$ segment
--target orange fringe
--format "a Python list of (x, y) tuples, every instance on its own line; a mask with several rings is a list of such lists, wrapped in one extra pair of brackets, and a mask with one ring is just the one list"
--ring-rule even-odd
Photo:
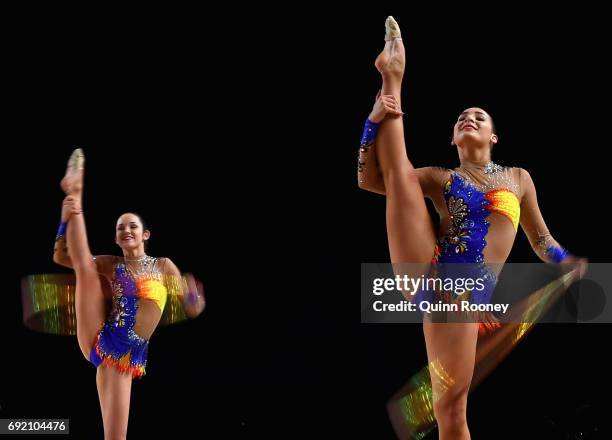
[(494, 314), (490, 312), (486, 312), (481, 314), (480, 315), (479, 331), (478, 329), (479, 336), (482, 336), (486, 334), (491, 333), (500, 328), (501, 328), (501, 324)]
[[(490, 312), (460, 312), (460, 316), (464, 317), (464, 319), (472, 319), (479, 324), (478, 332), (480, 336), (493, 332), (502, 327), (501, 324), (495, 315)], [(453, 299), (452, 295), (448, 292), (436, 292), (437, 296), (443, 301), (448, 304), (453, 303), (457, 303), (460, 299)]]
[(96, 352), (102, 360), (102, 365), (108, 367), (112, 367), (122, 373), (127, 373), (131, 374), (132, 378), (140, 378), (146, 374), (145, 368), (143, 365), (131, 366), (131, 352), (126, 353), (125, 355), (118, 359), (115, 358), (105, 353), (102, 353), (99, 349), (99, 344), (100, 330), (96, 336), (94, 344)]

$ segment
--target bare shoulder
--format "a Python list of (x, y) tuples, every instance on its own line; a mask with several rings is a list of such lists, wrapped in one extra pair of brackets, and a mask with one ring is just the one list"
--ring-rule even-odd
[(421, 167), (414, 170), (421, 181), (425, 181), (438, 183), (443, 181), (449, 177), (451, 173), (450, 169), (444, 167), (434, 166), (429, 166), (425, 167)]
[(97, 255), (93, 257), (99, 273), (108, 277), (111, 276), (114, 269), (120, 258), (120, 257), (112, 255)]
[(535, 194), (535, 187), (530, 173), (526, 169), (519, 167), (512, 167), (513, 173), (519, 183), (521, 194), (521, 202), (526, 195)]
[(451, 170), (447, 168), (443, 167), (435, 166), (427, 166), (423, 167), (420, 167), (415, 169), (416, 172), (425, 176), (434, 176), (444, 174), (450, 174)]
[(508, 166), (506, 169), (511, 170), (509, 171), (518, 176), (528, 175), (529, 174), (527, 170), (521, 167)]
[(435, 166), (424, 167), (416, 168), (415, 171), (424, 196), (427, 198), (433, 199), (440, 191), (440, 189), (448, 179), (451, 171), (446, 168)]
[(530, 173), (525, 168), (517, 167), (513, 167), (512, 169), (516, 176), (518, 176), (519, 181), (523, 184), (524, 183), (528, 183), (533, 184), (533, 181)]
[(158, 259), (159, 263), (158, 263), (160, 268), (161, 268), (162, 273), (166, 275), (179, 275), (180, 277), (180, 271), (176, 265), (170, 258), (166, 257), (159, 257)]
[(98, 267), (113, 266), (119, 261), (120, 257), (112, 255), (97, 255), (93, 257)]

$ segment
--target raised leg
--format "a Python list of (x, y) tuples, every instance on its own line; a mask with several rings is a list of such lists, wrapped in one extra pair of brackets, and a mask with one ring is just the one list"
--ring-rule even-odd
[[(385, 184), (387, 205), (387, 232), (392, 263), (429, 263), (433, 255), (436, 238), (435, 230), (424, 200), (424, 196), (415, 169), (408, 158), (405, 145), (403, 121), (401, 117), (389, 117), (381, 123), (376, 141), (376, 153)], [(385, 42), (385, 46), (375, 63), (382, 76), (383, 83), (382, 95), (392, 94), (401, 104), (401, 88), (405, 63), (405, 51), (401, 38), (397, 38), (400, 29), (390, 16), (387, 20), (387, 36), (389, 40)]]
[[(105, 308), (104, 295), (96, 265), (88, 245), (84, 216), (82, 212), (78, 214), (73, 214), (68, 222), (66, 233), (66, 242), (76, 277), (75, 302), (77, 329), (77, 337), (80, 348), (85, 358), (89, 360), (91, 350), (96, 334), (105, 318)], [(83, 152), (79, 149), (74, 151), (69, 163), (66, 174), (61, 184), (62, 188), (74, 199), (76, 204), (81, 205), (83, 183), (84, 163)]]

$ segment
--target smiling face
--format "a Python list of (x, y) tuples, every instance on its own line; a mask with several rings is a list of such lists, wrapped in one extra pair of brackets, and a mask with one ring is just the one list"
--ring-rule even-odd
[(118, 218), (116, 226), (116, 242), (123, 250), (132, 251), (141, 247), (144, 253), (144, 242), (150, 238), (150, 231), (143, 229), (143, 223), (138, 215), (131, 213), (125, 213)]
[(493, 122), (491, 118), (483, 109), (476, 107), (472, 107), (461, 113), (454, 127), (453, 138), (452, 143), (458, 146), (475, 145), (484, 145), (492, 147), (498, 140)]

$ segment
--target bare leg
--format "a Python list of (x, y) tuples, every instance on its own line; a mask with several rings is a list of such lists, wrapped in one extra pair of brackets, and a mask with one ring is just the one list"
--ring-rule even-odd
[(467, 399), (475, 364), (476, 343), (478, 336), (478, 323), (433, 323), (425, 321), (424, 326), (424, 331), (430, 368), (434, 361), (441, 366), (455, 383), (450, 387), (438, 380), (438, 375), (431, 371), (432, 387), (434, 398), (434, 414), (438, 424), (440, 440), (465, 440), (471, 438), (468, 428), (466, 415)]
[[(387, 205), (387, 229), (390, 253), (392, 263), (428, 263), (432, 259), (435, 243), (435, 232), (415, 170), (407, 156), (404, 138), (403, 122), (401, 117), (392, 117), (384, 120), (379, 129), (376, 141), (376, 153), (385, 184)], [(401, 103), (401, 87), (405, 63), (405, 52), (401, 38), (385, 42), (385, 47), (376, 60), (376, 66), (381, 72), (383, 81), (382, 94), (392, 94)]]
[(130, 374), (121, 373), (114, 368), (101, 365), (97, 369), (96, 379), (104, 428), (104, 436), (105, 440), (115, 440), (126, 439), (128, 426), (129, 412), (132, 378)]
[[(66, 234), (66, 242), (76, 276), (75, 303), (77, 327), (77, 337), (80, 349), (87, 360), (89, 359), (95, 336), (105, 318), (105, 310), (104, 295), (96, 265), (89, 249), (84, 218), (83, 214), (72, 215), (68, 222)], [(82, 198), (83, 174), (82, 163), (77, 166), (71, 159), (72, 164), (68, 168), (66, 175), (62, 181), (62, 188), (69, 194), (77, 199), (80, 205)]]

